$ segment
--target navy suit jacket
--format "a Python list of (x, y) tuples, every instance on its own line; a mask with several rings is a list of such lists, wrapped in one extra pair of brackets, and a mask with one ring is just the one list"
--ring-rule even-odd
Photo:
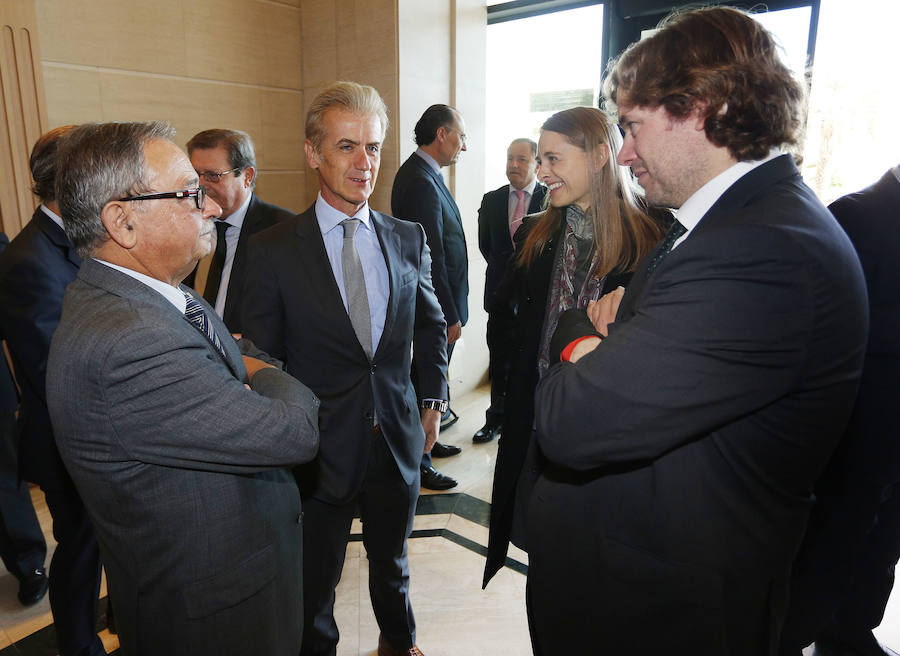
[(468, 258), (463, 226), (459, 209), (451, 193), (444, 183), (442, 176), (414, 152), (398, 170), (393, 183), (391, 199), (392, 213), (399, 218), (420, 223), (424, 227), (432, 261), (431, 275), (435, 291), (448, 326), (458, 323), (466, 325), (468, 317)]
[[(514, 253), (514, 246), (509, 231), (509, 201), (510, 185), (508, 184), (484, 194), (478, 215), (479, 248), (487, 263), (484, 300), (484, 310), (490, 312), (491, 300), (502, 278), (508, 261)], [(536, 183), (526, 214), (533, 214), (542, 210), (546, 189), (542, 184)]]
[(46, 489), (64, 489), (68, 477), (56, 448), (46, 404), (45, 382), (47, 359), (51, 339), (59, 321), (65, 289), (76, 277), (81, 261), (63, 230), (38, 207), (31, 220), (13, 240), (0, 259), (0, 333), (6, 338), (22, 394), (18, 423), (20, 472), (23, 478)]
[(269, 354), (285, 362), (285, 370), (309, 386), (322, 402), (319, 414), (321, 440), (318, 458), (297, 472), (302, 494), (332, 503), (344, 503), (355, 496), (363, 483), (373, 437), (373, 424), (377, 422), (407, 485), (417, 479), (425, 438), (416, 395), (410, 379), (411, 347), (418, 364), (423, 398), (446, 399), (446, 326), (431, 283), (431, 261), (422, 226), (369, 210), (389, 272), (390, 294), (383, 333), (370, 363), (356, 336), (329, 263), (313, 205), (293, 220), (279, 224), (250, 238), (246, 285), (254, 293), (244, 297), (243, 332)]
[[(790, 156), (784, 155), (751, 170), (723, 194), (684, 241), (647, 275), (651, 252), (635, 272), (606, 340), (575, 364), (557, 363), (539, 383), (535, 400), (537, 440), (549, 463), (532, 496), (529, 531), (532, 562), (536, 597), (547, 596), (546, 581), (567, 581), (574, 587), (562, 610), (558, 594), (548, 601), (554, 616), (573, 616), (577, 634), (596, 647), (624, 653), (641, 651), (647, 631), (670, 638), (666, 645), (677, 654), (763, 654), (776, 643), (786, 601), (789, 571), (812, 503), (811, 492), (850, 415), (860, 375), (868, 321), (862, 271), (851, 242), (801, 178)], [(550, 544), (563, 540), (564, 560)]]
[[(242, 333), (241, 312), (243, 296), (245, 290), (244, 281), (247, 262), (247, 248), (250, 236), (280, 222), (292, 218), (295, 214), (283, 208), (262, 201), (253, 193), (242, 225), (232, 265), (223, 314), (223, 321), (232, 333)], [(193, 288), (197, 268), (182, 283)], [(197, 290), (202, 294), (204, 290)]]

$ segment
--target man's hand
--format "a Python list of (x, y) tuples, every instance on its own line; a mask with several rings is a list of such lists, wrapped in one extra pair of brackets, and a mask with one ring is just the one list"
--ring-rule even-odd
[(447, 327), (447, 337), (448, 345), (456, 342), (461, 336), (461, 323), (458, 322), (454, 324)]
[(572, 351), (568, 361), (571, 363), (575, 363), (582, 357), (593, 351), (601, 342), (600, 338), (596, 337), (587, 337), (576, 344)]
[(421, 420), (426, 439), (423, 453), (429, 453), (437, 440), (439, 435), (441, 414), (438, 410), (424, 407), (421, 411)]
[(266, 368), (276, 368), (271, 365), (261, 360), (249, 356), (243, 355), (242, 357), (248, 374), (248, 378), (252, 383), (253, 376), (260, 370)]
[(605, 337), (608, 336), (608, 325), (614, 322), (618, 309), (625, 292), (624, 287), (620, 286), (614, 290), (606, 294), (596, 301), (590, 301), (586, 309), (587, 316), (591, 321), (597, 331)]

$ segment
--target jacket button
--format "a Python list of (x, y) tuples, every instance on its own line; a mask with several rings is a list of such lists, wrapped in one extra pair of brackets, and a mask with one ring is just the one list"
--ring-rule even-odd
[(302, 512), (298, 515), (297, 519), (297, 523), (299, 524), (302, 524), (304, 513)]
[(376, 371), (377, 365), (373, 363), (370, 368), (370, 373), (374, 375), (375, 371)]

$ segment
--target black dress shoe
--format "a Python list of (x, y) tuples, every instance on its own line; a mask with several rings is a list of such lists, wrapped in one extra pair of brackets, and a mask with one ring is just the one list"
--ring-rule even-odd
[(19, 584), (18, 599), (23, 606), (29, 606), (38, 603), (45, 595), (48, 589), (48, 580), (44, 568), (39, 568), (22, 577)]
[(473, 443), (486, 443), (492, 441), (497, 435), (501, 433), (502, 427), (499, 425), (486, 424), (475, 433), (472, 439)]
[(432, 466), (428, 467), (421, 467), (421, 487), (431, 490), (446, 490), (457, 486), (458, 482), (454, 479), (438, 471)]
[(454, 425), (458, 421), (459, 417), (452, 409), (448, 407), (447, 411), (442, 415), (440, 423), (440, 428), (442, 431), (447, 429)]
[(454, 445), (447, 445), (437, 442), (433, 446), (431, 453), (432, 457), (443, 458), (454, 456), (461, 453), (461, 448)]

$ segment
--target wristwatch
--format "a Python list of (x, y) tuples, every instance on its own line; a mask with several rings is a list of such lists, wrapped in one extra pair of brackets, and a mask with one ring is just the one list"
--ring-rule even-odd
[(437, 410), (443, 415), (447, 411), (448, 407), (448, 401), (428, 399), (420, 402), (420, 407), (423, 409), (430, 409)]

